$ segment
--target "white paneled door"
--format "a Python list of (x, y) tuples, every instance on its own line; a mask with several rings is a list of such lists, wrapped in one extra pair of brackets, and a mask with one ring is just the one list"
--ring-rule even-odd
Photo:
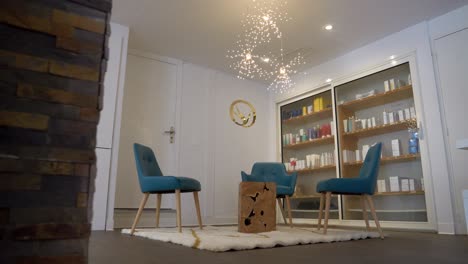
[(455, 205), (456, 225), (456, 233), (462, 234), (467, 232), (466, 228), (463, 203), (463, 197), (462, 193), (464, 189), (468, 189), (468, 151), (462, 150), (456, 148), (456, 141), (462, 139), (468, 138), (468, 123), (466, 117), (468, 113), (468, 29), (465, 29), (441, 38), (435, 41), (437, 64), (440, 82), (440, 89), (443, 101), (444, 111), (444, 116), (446, 127), (447, 151), (450, 157), (452, 180), (452, 196)]
[[(133, 143), (139, 143), (151, 147), (155, 153), (159, 164), (164, 175), (173, 175), (177, 173), (176, 159), (177, 129), (175, 120), (176, 116), (176, 97), (178, 72), (178, 64), (164, 61), (143, 54), (130, 52), (128, 56), (124, 97), (123, 102), (117, 178), (115, 202), (115, 208), (138, 208), (142, 195), (138, 181), (133, 150)], [(173, 195), (163, 195), (162, 208), (173, 208)], [(175, 130), (175, 141), (171, 144), (170, 135), (164, 132), (169, 131), (172, 126)], [(146, 208), (155, 208), (155, 198), (148, 200)]]

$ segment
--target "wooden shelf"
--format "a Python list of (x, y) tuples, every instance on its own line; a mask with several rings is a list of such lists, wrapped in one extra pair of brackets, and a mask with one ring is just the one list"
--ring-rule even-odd
[[(420, 154), (407, 154), (409, 155), (404, 155), (396, 157), (382, 157), (381, 160), (381, 164), (388, 164), (393, 163), (406, 162), (416, 160), (420, 158)], [(345, 166), (359, 166), (363, 164), (363, 161), (354, 161), (356, 162), (352, 162), (344, 163)]]
[(294, 117), (289, 119), (283, 120), (282, 121), (283, 124), (289, 124), (299, 122), (303, 122), (308, 119), (315, 119), (319, 120), (327, 118), (331, 118), (333, 116), (332, 109), (333, 108), (326, 108), (326, 109), (316, 112), (314, 112), (310, 114)]
[[(373, 195), (376, 196), (406, 196), (425, 195), (425, 191), (418, 190), (420, 191), (402, 192), (385, 192), (379, 193), (377, 192)], [(319, 198), (322, 196), (319, 194), (312, 194), (310, 195), (304, 195), (296, 196), (292, 196), (291, 199), (310, 199)], [(337, 195), (331, 195), (334, 197), (339, 196)]]
[[(378, 210), (374, 210), (378, 213), (425, 213), (428, 211), (425, 209), (404, 209), (398, 210), (400, 209), (392, 210), (382, 210), (376, 209)], [(348, 209), (345, 211), (354, 212), (362, 212), (362, 209)]]
[(344, 133), (343, 136), (346, 137), (366, 137), (383, 134), (399, 131), (408, 129), (407, 128), (407, 122), (415, 119), (410, 119), (402, 121), (393, 123), (394, 124), (387, 124), (365, 129), (356, 130), (352, 132)]
[(373, 195), (378, 196), (400, 196), (417, 195), (424, 195), (425, 193), (426, 192), (419, 190), (421, 191), (417, 191), (401, 192), (383, 192), (379, 193), (377, 192)]
[(364, 98), (346, 102), (338, 106), (350, 111), (356, 111), (377, 106), (382, 105), (401, 100), (406, 99), (413, 97), (412, 85), (408, 85), (396, 89), (391, 91), (386, 92), (370, 96)]
[[(292, 209), (291, 212), (306, 212), (315, 213), (319, 212), (319, 210), (309, 209)], [(336, 213), (340, 211), (337, 209), (330, 209), (329, 212), (331, 212)], [(325, 213), (325, 210), (324, 211)]]
[(288, 171), (288, 173), (296, 172), (300, 174), (305, 173), (310, 173), (322, 171), (331, 170), (335, 170), (336, 168), (336, 166), (334, 165), (329, 165), (325, 166), (313, 168), (309, 168), (300, 170), (291, 171)]
[(314, 194), (312, 195), (304, 195), (296, 196), (292, 196), (291, 199), (306, 199), (319, 198), (322, 196), (319, 194)]
[[(322, 196), (319, 194), (312, 194), (310, 195), (304, 195), (296, 196), (292, 196), (291, 199), (310, 199), (319, 198)], [(338, 195), (333, 194), (332, 197), (337, 197)]]
[(285, 149), (293, 149), (300, 148), (308, 146), (316, 145), (320, 145), (333, 144), (334, 142), (334, 136), (330, 136), (328, 137), (321, 138), (317, 139), (314, 139), (310, 141), (301, 142), (296, 144), (292, 144), (284, 146), (282, 147)]

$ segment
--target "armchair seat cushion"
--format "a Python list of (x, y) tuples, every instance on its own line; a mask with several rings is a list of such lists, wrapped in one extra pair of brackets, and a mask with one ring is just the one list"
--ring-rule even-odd
[(317, 184), (317, 192), (321, 193), (330, 192), (335, 194), (354, 195), (358, 195), (365, 194), (372, 195), (374, 194), (376, 182), (377, 180), (380, 162), (382, 143), (375, 143), (368, 151), (362, 166), (360, 170), (358, 178), (335, 178), (322, 181)]
[(186, 177), (166, 176), (145, 176), (140, 180), (142, 180), (141, 189), (142, 187), (142, 192), (147, 193), (145, 192), (152, 193), (174, 193), (176, 189), (180, 189), (182, 193), (183, 192), (192, 192), (201, 190), (201, 185), (199, 181), (191, 178)]
[(335, 194), (346, 194), (353, 195), (368, 194), (372, 195), (373, 191), (369, 184), (368, 179), (362, 178), (334, 178), (323, 181), (319, 182), (317, 186), (317, 192), (321, 193), (326, 192), (331, 192)]
[(280, 185), (276, 185), (276, 192), (277, 196), (281, 196), (282, 197), (287, 195), (288, 196), (292, 196), (294, 193), (294, 188), (290, 187), (291, 186)]

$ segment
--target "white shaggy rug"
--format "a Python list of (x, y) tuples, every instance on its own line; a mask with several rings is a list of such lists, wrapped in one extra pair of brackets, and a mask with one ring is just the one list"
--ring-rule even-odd
[[(350, 230), (329, 229), (327, 235), (324, 235), (315, 228), (309, 228), (278, 226), (276, 231), (255, 234), (237, 233), (237, 226), (205, 226), (203, 230), (196, 228), (190, 228), (186, 227), (182, 229), (182, 233), (179, 233), (176, 228), (137, 229), (134, 235), (160, 241), (172, 243), (194, 248), (219, 252), (231, 250), (244, 250), (258, 248), (269, 248), (277, 246), (288, 246), (302, 244), (312, 244), (316, 243), (345, 241), (379, 237), (379, 233)], [(123, 229), (121, 233), (130, 234), (130, 229)]]

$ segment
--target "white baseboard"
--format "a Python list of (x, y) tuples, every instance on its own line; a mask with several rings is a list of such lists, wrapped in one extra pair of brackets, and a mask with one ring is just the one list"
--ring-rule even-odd
[(453, 223), (438, 223), (438, 234), (442, 234), (453, 235), (455, 234), (455, 227)]
[(204, 221), (204, 224), (209, 225), (237, 225), (238, 219), (236, 218), (228, 217), (224, 218), (216, 217), (206, 217)]
[[(127, 228), (131, 228), (138, 209), (114, 209), (114, 229)], [(145, 209), (142, 214), (140, 218), (139, 222), (137, 226), (141, 228), (155, 227), (155, 209)], [(163, 209), (165, 210), (161, 210), (160, 217), (160, 227), (172, 227), (176, 226), (176, 212), (173, 210)]]
[(105, 232), (106, 231), (113, 231), (114, 223), (113, 217), (112, 219), (108, 219), (106, 222)]

